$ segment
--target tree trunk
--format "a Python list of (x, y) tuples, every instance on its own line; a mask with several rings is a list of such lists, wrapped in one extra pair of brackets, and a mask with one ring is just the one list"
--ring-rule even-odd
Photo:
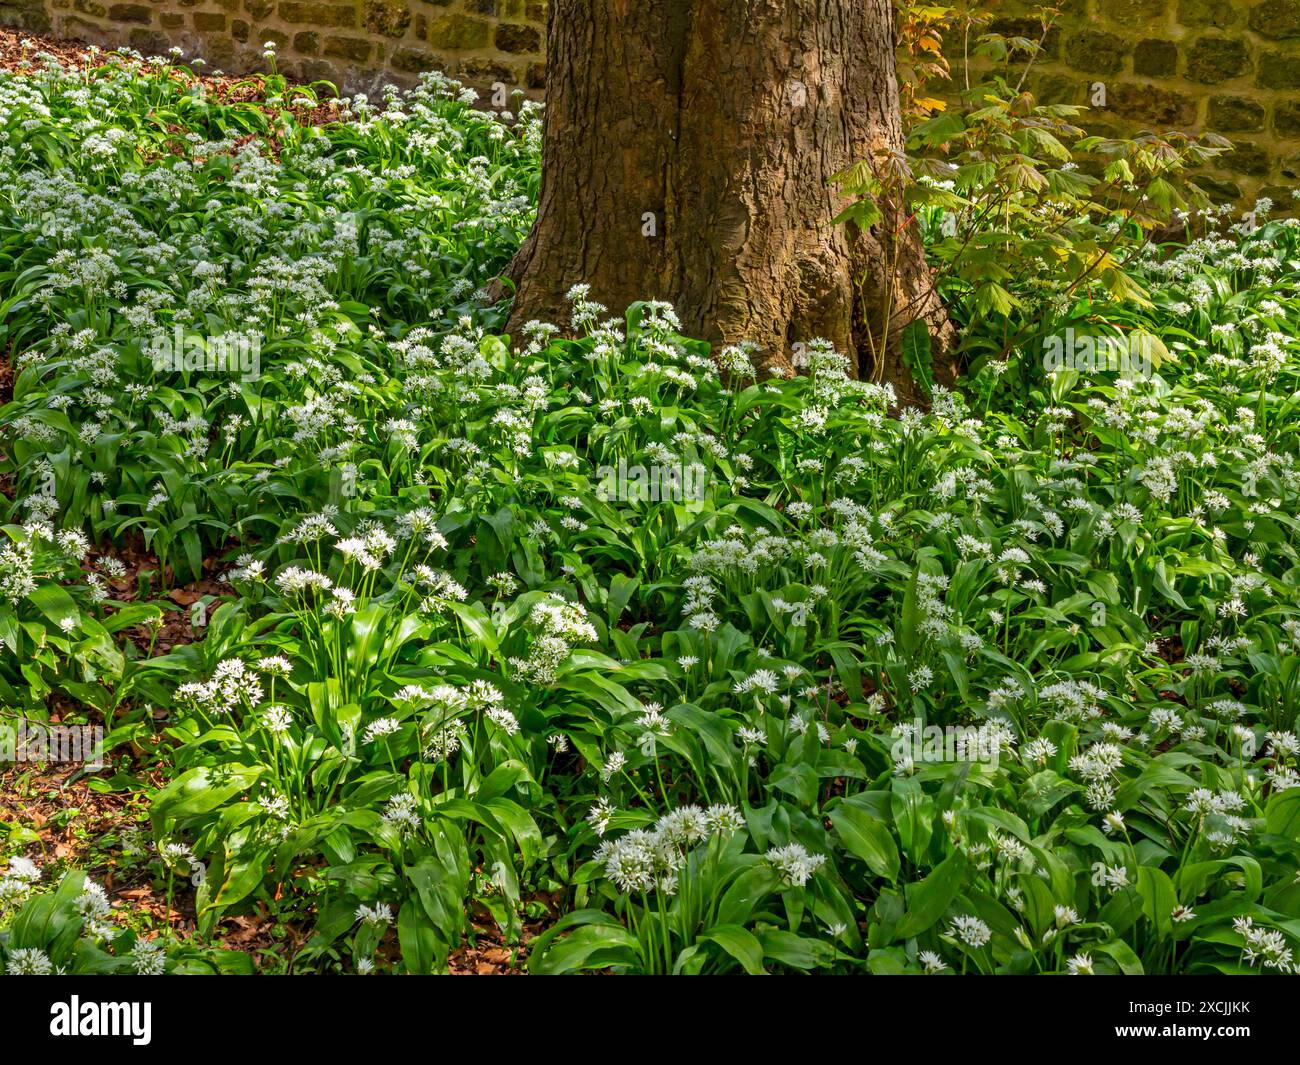
[(938, 381), (952, 376), (944, 364), (950, 327), (934, 295), (915, 226), (887, 218), (869, 232), (831, 222), (848, 202), (830, 183), (832, 176), (884, 149), (900, 149), (902, 139), (894, 56), (895, 34), (890, 0), (550, 0), (545, 127), (538, 221), (506, 274), (519, 286), (509, 326), (514, 334), (530, 318), (564, 321), (564, 292), (578, 281), (591, 285), (591, 297), (618, 312), (639, 298), (671, 301), (688, 333), (716, 342), (755, 341), (760, 364), (789, 366), (797, 343), (824, 337), (849, 356), (862, 375), (893, 382), (902, 402), (924, 401), (899, 355), (898, 333), (919, 314), (931, 324)]

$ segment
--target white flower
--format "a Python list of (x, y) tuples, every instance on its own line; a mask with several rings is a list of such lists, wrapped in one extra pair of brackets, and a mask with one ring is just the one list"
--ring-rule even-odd
[(392, 921), (392, 910), (388, 904), (380, 902), (372, 905), (361, 904), (356, 910), (354, 916), (356, 920), (375, 925), (388, 923)]
[(263, 715), (263, 721), (267, 730), (274, 734), (281, 735), (287, 733), (292, 724), (292, 716), (287, 707), (280, 705), (275, 705), (267, 708)]
[(1069, 974), (1074, 975), (1094, 975), (1094, 970), (1090, 954), (1086, 952), (1081, 952), (1067, 960), (1067, 969)]
[(134, 971), (137, 975), (161, 975), (165, 972), (166, 956), (162, 946), (155, 942), (141, 939), (137, 939), (130, 951), (131, 964)]
[(992, 934), (990, 929), (982, 920), (970, 915), (959, 915), (953, 918), (946, 935), (959, 940), (972, 948), (982, 947), (990, 941)]
[(1061, 905), (1055, 905), (1054, 910), (1055, 922), (1058, 928), (1063, 928), (1079, 923), (1080, 919), (1078, 914), (1074, 908)]
[(767, 861), (774, 867), (784, 883), (788, 886), (804, 886), (826, 860), (824, 855), (809, 853), (801, 844), (793, 842), (784, 846), (769, 849), (766, 855)]
[(290, 674), (292, 667), (288, 660), (282, 656), (272, 656), (260, 659), (257, 667), (261, 672), (278, 677), (284, 677)]
[(519, 730), (519, 724), (515, 715), (503, 707), (493, 706), (485, 710), (485, 716), (495, 725), (508, 735), (515, 735)]
[(400, 728), (400, 724), (396, 719), (389, 717), (381, 717), (367, 725), (363, 732), (363, 742), (367, 743), (396, 733)]
[(10, 975), (51, 975), (54, 971), (53, 966), (47, 954), (39, 948), (16, 948), (9, 951), (8, 960), (5, 972)]
[(614, 775), (623, 770), (626, 763), (626, 756), (621, 752), (611, 752), (606, 759), (605, 764), (601, 769), (600, 774), (603, 781), (607, 783), (611, 780)]
[(28, 858), (18, 855), (10, 857), (8, 866), (0, 880), (0, 900), (25, 894), (41, 879), (41, 873), (37, 865)]
[(600, 797), (587, 816), (587, 820), (592, 826), (598, 836), (603, 836), (607, 830), (615, 812), (611, 801), (605, 797)]

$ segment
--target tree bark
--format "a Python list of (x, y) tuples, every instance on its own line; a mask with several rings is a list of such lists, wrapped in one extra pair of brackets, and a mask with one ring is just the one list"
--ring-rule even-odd
[(832, 221), (847, 203), (829, 179), (856, 162), (902, 146), (895, 66), (895, 33), (890, 0), (551, 0), (548, 23), (546, 112), (538, 221), (506, 274), (518, 288), (508, 329), (515, 334), (530, 318), (564, 321), (564, 293), (574, 283), (589, 283), (592, 297), (618, 313), (637, 299), (662, 299), (674, 304), (686, 332), (718, 343), (755, 342), (761, 364), (789, 367), (796, 344), (822, 337), (848, 355), (862, 375), (893, 382), (902, 402), (924, 402), (899, 354), (898, 333), (916, 316), (926, 317), (934, 340), (936, 379), (952, 376), (944, 361), (951, 329), (932, 290), (916, 226), (888, 217), (868, 232)]

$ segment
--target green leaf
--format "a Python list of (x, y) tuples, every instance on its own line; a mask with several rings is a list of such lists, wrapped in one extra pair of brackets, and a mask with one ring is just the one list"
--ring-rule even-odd
[(876, 875), (884, 877), (892, 883), (896, 880), (900, 866), (900, 855), (893, 837), (885, 823), (854, 806), (844, 802), (828, 814), (837, 833), (848, 851), (865, 862)]
[(440, 954), (440, 940), (428, 922), (422, 909), (414, 898), (409, 898), (402, 905), (398, 915), (398, 937), (406, 969), (412, 974), (429, 974), (433, 972)]
[(931, 337), (927, 321), (920, 316), (910, 322), (903, 331), (900, 338), (900, 352), (904, 362), (916, 383), (920, 386), (927, 396), (932, 394), (934, 385)]
[(942, 918), (953, 901), (961, 891), (966, 882), (968, 871), (966, 859), (959, 851), (946, 857), (922, 882), (906, 885), (907, 911), (894, 933), (894, 939), (907, 939), (918, 935), (931, 927)]
[(1116, 962), (1124, 975), (1144, 976), (1144, 970), (1141, 962), (1130, 946), (1121, 940), (1115, 940), (1107, 943), (1099, 944), (1094, 948), (1099, 952), (1106, 954)]
[(718, 906), (717, 915), (721, 923), (731, 925), (744, 925), (749, 921), (760, 904), (779, 888), (779, 878), (770, 865), (763, 863), (749, 868), (736, 877), (724, 894)]
[(66, 590), (56, 584), (42, 584), (31, 593), (28, 598), (48, 619), (56, 625), (66, 620), (77, 622), (80, 613), (74, 600)]
[(248, 790), (266, 769), (262, 766), (225, 765), (220, 767), (199, 766), (182, 773), (157, 794), (152, 802), (151, 819), (156, 826), (161, 826), (170, 818), (181, 819), (212, 811), (234, 796)]
[(1266, 830), (1270, 834), (1293, 840), (1300, 840), (1300, 788), (1292, 788), (1272, 794), (1265, 811)]
[(1162, 870), (1141, 865), (1137, 872), (1137, 889), (1142, 898), (1143, 915), (1156, 929), (1160, 936), (1165, 937), (1171, 936), (1173, 932), (1172, 914), (1178, 903), (1178, 897), (1172, 880)]
[(763, 954), (763, 946), (753, 934), (739, 925), (716, 925), (700, 936), (701, 940), (715, 943), (740, 964), (748, 975), (766, 975), (762, 966)]

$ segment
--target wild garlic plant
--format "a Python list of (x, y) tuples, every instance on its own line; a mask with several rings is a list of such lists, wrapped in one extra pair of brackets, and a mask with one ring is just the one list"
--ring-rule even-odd
[[(267, 123), (265, 104), (229, 104), (191, 89), (188, 72), (161, 60), (144, 69), (127, 56), (111, 56), (90, 78), (47, 61), (40, 76), (0, 76), (0, 226), (15, 237), (0, 262), (23, 276), (3, 333), (20, 353), (15, 401), (5, 412), (19, 511), (34, 512), (53, 499), (63, 516), (116, 539), (135, 532), (179, 575), (198, 576), (203, 555), (228, 535), (267, 535), (286, 498), (330, 501), (329, 459), (367, 424), (379, 376), (362, 370), (371, 345), (391, 340), (375, 324), (376, 312), (454, 323), (517, 244), (531, 222), (540, 130), (536, 105), (524, 103), (519, 112), (478, 112), (463, 86), (431, 73), (411, 95), (344, 102), (333, 125), (279, 123), (274, 154), (259, 135)], [(90, 149), (59, 152), (67, 129)], [(293, 437), (294, 455), (278, 455), (276, 441)], [(137, 220), (153, 214), (166, 221), (156, 230)], [(137, 129), (140, 108), (154, 119)]]
[[(845, 357), (811, 336), (797, 378), (758, 375), (747, 344), (717, 349), (686, 335), (666, 303), (601, 308), (577, 277), (564, 318), (499, 335), (503, 309), (484, 291), (528, 229), (537, 182), (538, 114), (477, 111), (464, 88), (430, 75), (412, 93), (342, 103), (335, 120), (311, 124), (290, 108), (178, 97), (187, 81), (116, 58), (89, 75), (47, 65), (30, 80), (0, 74), (0, 293), (18, 377), (0, 420), (11, 483), (8, 572), (20, 599), (0, 638), (32, 642), (27, 670), (0, 665), (3, 700), (40, 705), (56, 686), (90, 719), (114, 718), (125, 774), (137, 747), (165, 767), (163, 786), (145, 780), (156, 843), (177, 849), (177, 896), (194, 911), (197, 940), (256, 907), (312, 930), (295, 965), (356, 971), (442, 971), (475, 915), (517, 941), (526, 919), (550, 925), (530, 946), (537, 970), (1073, 973), (1290, 971), (1300, 915), (1300, 632), (1297, 422), (1300, 226), (1189, 217), (1192, 241), (1129, 262), (1148, 299), (1099, 312), (1081, 297), (1041, 324), (1070, 360), (1022, 344), (1014, 389), (997, 359), (923, 409), (900, 409), (888, 386), (852, 379)], [(156, 645), (137, 630), (163, 608), (113, 588), (112, 559), (145, 550), (172, 584), (207, 574), (221, 597), (189, 643)], [(1127, 332), (1153, 338), (1138, 372), (1124, 372), (1067, 346)], [(24, 562), (79, 534), (75, 553), (34, 569)], [(67, 154), (64, 122), (96, 150)], [(70, 601), (77, 633), (55, 632)], [(191, 857), (205, 874), (184, 888)]]
[(147, 938), (114, 922), (116, 913), (105, 888), (79, 870), (68, 871), (47, 888), (45, 872), (35, 863), (23, 858), (10, 858), (7, 869), (0, 873), (0, 972), (9, 975), (104, 975), (118, 973), (133, 975), (251, 973), (248, 956), (238, 951), (194, 948)]

